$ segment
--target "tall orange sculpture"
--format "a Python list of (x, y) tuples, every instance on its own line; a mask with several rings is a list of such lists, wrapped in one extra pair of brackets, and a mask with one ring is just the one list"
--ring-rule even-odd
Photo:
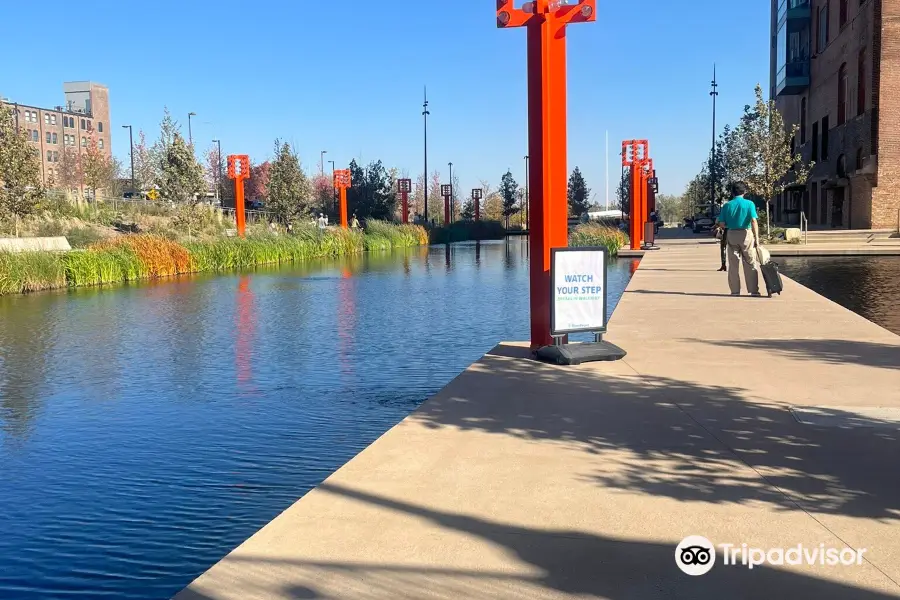
[(246, 216), (245, 212), (244, 181), (250, 178), (250, 161), (248, 155), (229, 155), (227, 158), (227, 176), (234, 181), (235, 189), (235, 205), (236, 227), (239, 237), (245, 237), (245, 224)]
[(350, 169), (334, 170), (334, 187), (340, 191), (340, 222), (342, 228), (347, 229), (348, 225), (347, 188), (352, 187), (352, 177)]
[(481, 201), (483, 197), (483, 188), (474, 188), (472, 191), (472, 200), (474, 207), (474, 217), (476, 222), (480, 221), (480, 207)]
[(448, 226), (450, 223), (450, 209), (451, 201), (452, 189), (451, 185), (447, 184), (443, 184), (441, 187), (441, 193), (444, 199), (444, 226)]
[(644, 225), (648, 220), (649, 213), (647, 205), (647, 198), (649, 174), (648, 168), (652, 168), (652, 161), (649, 156), (649, 142), (645, 140), (627, 140), (622, 142), (622, 166), (630, 168), (629, 226), (630, 246), (633, 251), (641, 248), (644, 240)]
[(402, 212), (401, 217), (401, 223), (406, 224), (408, 223), (409, 213), (409, 193), (411, 192), (412, 184), (411, 179), (398, 179), (398, 190), (401, 196), (401, 207)]
[(566, 78), (566, 26), (570, 23), (596, 21), (596, 0), (533, 0), (516, 9), (512, 0), (497, 0), (497, 24), (499, 28), (527, 27), (528, 108), (530, 169), (528, 187), (530, 191), (530, 284), (531, 348), (536, 349), (554, 343), (550, 332), (550, 249), (568, 246)]

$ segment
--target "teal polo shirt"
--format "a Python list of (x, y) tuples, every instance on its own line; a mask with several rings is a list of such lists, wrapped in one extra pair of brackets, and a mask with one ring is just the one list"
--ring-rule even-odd
[(754, 203), (742, 196), (738, 196), (724, 204), (718, 217), (718, 221), (724, 223), (726, 228), (730, 230), (746, 230), (751, 228), (752, 219), (758, 219), (757, 211)]

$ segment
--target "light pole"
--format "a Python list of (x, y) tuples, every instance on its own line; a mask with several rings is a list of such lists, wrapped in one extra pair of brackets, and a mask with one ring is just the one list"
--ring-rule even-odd
[(714, 74), (712, 82), (712, 89), (710, 93), (713, 100), (712, 125), (712, 142), (711, 149), (710, 170), (711, 213), (714, 217), (716, 208), (716, 166), (715, 162), (716, 158), (716, 99), (718, 95), (717, 88), (718, 86), (716, 78), (716, 68), (714, 63)]
[(337, 213), (337, 189), (334, 184), (335, 164), (335, 160), (328, 160), (332, 168), (332, 173), (333, 201), (333, 209), (335, 212), (335, 216)]
[(524, 155), (525, 165), (525, 229), (529, 231), (529, 199), (530, 177), (530, 155)]
[(452, 222), (454, 219), (453, 193), (453, 179), (452, 170), (453, 162), (448, 163), (449, 168), (450, 194), (450, 221)]
[(131, 178), (131, 190), (133, 194), (136, 190), (135, 189), (135, 172), (134, 167), (133, 144), (133, 129), (131, 125), (124, 125), (121, 127), (129, 129), (130, 149)]
[(320, 172), (323, 176), (324, 174), (324, 156), (328, 151), (323, 149), (320, 153)]
[(191, 119), (193, 116), (197, 116), (195, 112), (189, 112), (188, 114), (188, 118), (189, 140), (189, 144), (192, 145), (192, 132)]
[(427, 152), (428, 148), (427, 143), (427, 117), (431, 114), (428, 110), (427, 91), (427, 86), (424, 90), (423, 114), (424, 120), (424, 173), (425, 181), (424, 198), (425, 222), (428, 223), (428, 183), (429, 179), (428, 168), (428, 156)]
[(219, 181), (221, 168), (221, 141), (218, 139), (214, 139), (213, 142), (217, 144), (217, 160), (215, 174), (215, 184), (216, 188), (215, 191), (217, 203), (221, 202), (219, 193), (220, 187)]

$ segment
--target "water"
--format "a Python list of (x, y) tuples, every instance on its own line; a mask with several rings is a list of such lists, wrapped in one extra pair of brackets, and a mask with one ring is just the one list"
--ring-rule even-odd
[[(364, 256), (351, 260), (123, 287), (0, 298), (0, 597), (24, 600), (67, 598), (167, 599), (391, 427), (500, 340), (527, 339), (528, 276), (525, 240), (416, 249), (407, 253)], [(610, 307), (616, 303), (629, 277), (629, 260), (610, 266)]]
[(865, 257), (781, 257), (777, 259), (786, 275), (833, 301), (895, 333), (900, 334), (900, 288), (900, 257), (884, 256)]

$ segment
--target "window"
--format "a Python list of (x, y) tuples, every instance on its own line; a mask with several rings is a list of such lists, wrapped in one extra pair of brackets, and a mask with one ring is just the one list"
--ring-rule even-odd
[(92, 131), (92, 125), (91, 121), (87, 121), (87, 131)]
[(87, 147), (87, 138), (83, 136), (82, 135), (81, 142), (81, 146), (83, 147)]
[(47, 144), (50, 144), (51, 142), (51, 134), (50, 132), (46, 132), (45, 136), (45, 140)]
[(822, 120), (822, 145), (821, 154), (822, 160), (828, 160), (829, 124), (829, 116), (826, 115)]
[(51, 143), (54, 144), (58, 144), (58, 134), (54, 132), (53, 134), (52, 132), (52, 139)]
[(98, 147), (101, 149), (105, 148), (104, 147), (104, 143), (103, 139), (98, 139)]
[(840, 66), (838, 77), (838, 105), (837, 124), (841, 125), (846, 122), (847, 114), (847, 71), (846, 62)]
[(44, 117), (45, 124), (49, 125), (50, 123), (50, 116), (47, 112), (46, 114), (45, 112)]
[(50, 124), (52, 125), (56, 125), (57, 123), (57, 118), (55, 114), (51, 114), (50, 117)]
[(46, 154), (46, 158), (47, 162), (52, 162), (52, 153), (51, 151), (47, 151)]
[(840, 0), (839, 14), (839, 18), (840, 28), (842, 28), (847, 24), (848, 18), (849, 0)]
[(36, 130), (32, 130), (32, 141), (35, 142), (39, 142), (39, 132)]
[(103, 124), (102, 122), (98, 122), (98, 128), (97, 126), (98, 132), (102, 133), (103, 131)]
[(858, 82), (857, 115), (862, 115), (866, 109), (866, 96), (867, 92), (866, 77), (866, 49), (864, 48), (859, 52), (858, 61)]
[(805, 97), (801, 99), (800, 118), (800, 140), (801, 146), (807, 142), (807, 100)]
[(59, 156), (58, 151), (53, 151), (53, 162), (58, 162)]
[(81, 129), (85, 129), (86, 127), (86, 123), (85, 119), (81, 119), (80, 122)]
[(819, 53), (824, 52), (829, 40), (829, 27), (828, 25), (829, 9), (830, 0), (826, 0), (825, 4), (820, 7), (817, 16), (817, 50)]
[(819, 139), (818, 130), (819, 126), (818, 122), (814, 122), (812, 128), (812, 151), (811, 160), (815, 161), (818, 160), (818, 147)]

